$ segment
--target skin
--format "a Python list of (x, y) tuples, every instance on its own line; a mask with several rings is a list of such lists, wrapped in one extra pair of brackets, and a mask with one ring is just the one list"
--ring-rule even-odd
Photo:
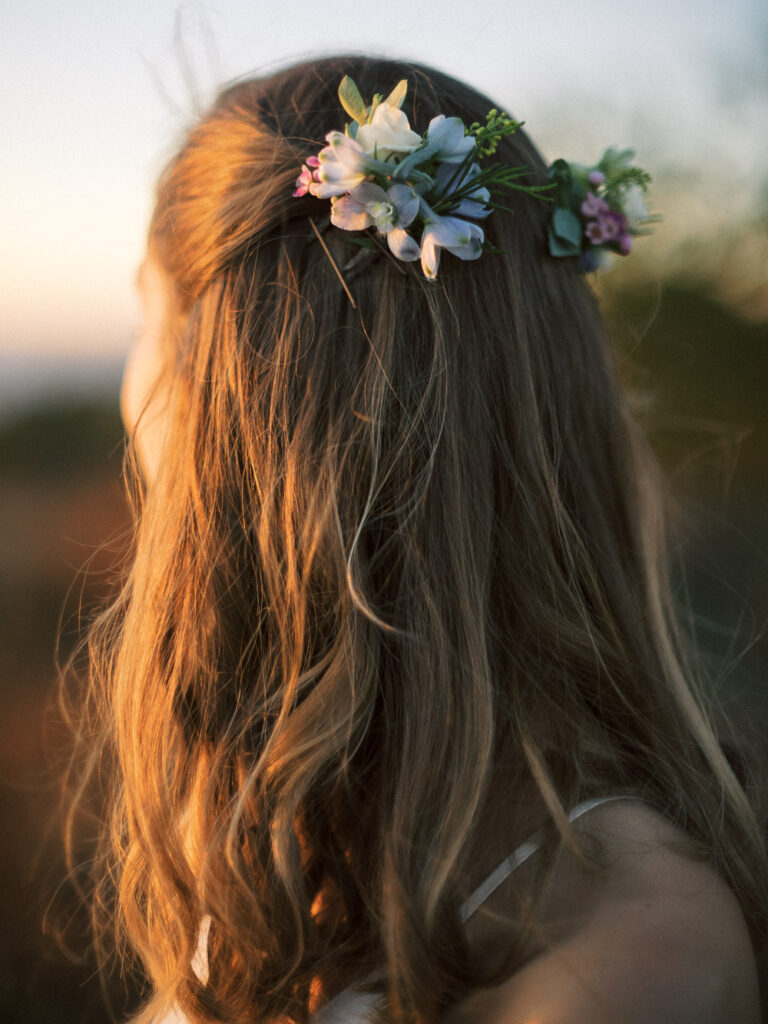
[(139, 269), (137, 281), (142, 311), (140, 330), (129, 352), (123, 376), (121, 392), (121, 415), (127, 431), (133, 438), (142, 472), (148, 480), (155, 476), (164, 445), (166, 398), (160, 383), (165, 361), (165, 343), (170, 305), (170, 287), (167, 277), (149, 255)]
[[(598, 807), (578, 823), (575, 829), (597, 844), (605, 871), (588, 873), (574, 855), (564, 852), (543, 903), (543, 922), (547, 937), (545, 948), (512, 977), (496, 988), (477, 991), (445, 1018), (445, 1024), (672, 1024), (758, 1024), (760, 1017), (758, 986), (755, 960), (745, 921), (734, 895), (709, 864), (693, 858), (686, 837), (657, 813), (639, 802), (622, 801)], [(471, 924), (470, 939), (491, 950), (505, 912), (505, 894), (501, 889)]]

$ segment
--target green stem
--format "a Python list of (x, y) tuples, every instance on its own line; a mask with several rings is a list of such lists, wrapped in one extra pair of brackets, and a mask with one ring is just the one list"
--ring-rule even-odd
[(459, 165), (456, 171), (450, 179), (443, 190), (443, 194), (445, 195), (450, 192), (451, 187), (458, 176), (460, 172), (464, 171), (466, 177), (466, 171), (468, 170), (475, 158), (477, 150), (477, 144), (465, 157)]

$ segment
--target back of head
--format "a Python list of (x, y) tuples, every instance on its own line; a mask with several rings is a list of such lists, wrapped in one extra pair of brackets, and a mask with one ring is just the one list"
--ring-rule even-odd
[[(444, 74), (415, 65), (352, 56), (310, 62), (228, 88), (186, 141), (160, 182), (149, 250), (170, 281), (174, 298), (168, 328), (169, 425), (166, 448), (143, 508), (130, 584), (101, 631), (107, 698), (104, 731), (123, 768), (113, 810), (120, 920), (163, 998), (175, 997), (194, 1019), (297, 1019), (325, 993), (386, 963), (391, 1012), (427, 1019), (459, 987), (477, 981), (458, 920), (477, 823), (501, 764), (516, 799), (530, 798), (562, 829), (565, 808), (592, 786), (641, 792), (719, 856), (733, 884), (746, 893), (752, 870), (724, 852), (748, 826), (749, 813), (681, 668), (664, 570), (661, 500), (655, 466), (620, 394), (591, 291), (570, 261), (549, 259), (546, 248), (547, 205), (519, 195), (487, 221), (487, 239), (501, 251), (468, 264), (446, 256), (436, 283), (386, 254), (359, 253), (348, 233), (323, 226), (328, 202), (291, 195), (301, 161), (342, 120), (335, 88), (348, 73), (366, 96), (408, 80), (405, 110), (414, 127), (441, 113), (481, 121), (492, 102)], [(211, 977), (205, 994), (187, 969), (198, 919), (212, 913)], [(531, 168), (530, 182), (545, 182), (544, 163), (520, 131), (500, 143), (498, 160)]]

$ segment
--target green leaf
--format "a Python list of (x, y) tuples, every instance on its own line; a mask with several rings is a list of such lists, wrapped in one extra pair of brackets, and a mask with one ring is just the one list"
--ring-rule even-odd
[(368, 109), (366, 123), (371, 123), (373, 119), (374, 112), (383, 99), (382, 95), (378, 93), (374, 95), (371, 105)]
[(609, 182), (620, 175), (627, 170), (635, 155), (634, 150), (631, 149), (619, 150), (613, 146), (605, 151), (598, 164), (597, 167), (604, 172)]
[(561, 241), (556, 235), (552, 227), (550, 226), (548, 234), (550, 252), (553, 256), (562, 257), (574, 256), (579, 254), (580, 248), (569, 243)]
[(548, 169), (547, 176), (552, 180), (563, 182), (570, 184), (571, 178), (571, 171), (570, 166), (564, 159), (560, 158), (553, 162)]
[(401, 108), (406, 96), (408, 80), (404, 79), (398, 82), (385, 101), (389, 105)]
[(359, 236), (357, 235), (349, 235), (345, 240), (364, 249), (374, 249), (378, 248), (373, 240), (366, 235)]
[(565, 201), (562, 205), (566, 206), (571, 210), (580, 209), (582, 203), (586, 197), (587, 190), (578, 179), (573, 179), (565, 196)]
[(548, 179), (555, 184), (557, 199), (560, 205), (568, 205), (570, 193), (575, 183), (573, 179), (570, 165), (564, 159), (558, 159), (552, 163), (548, 169), (547, 174)]
[(576, 248), (576, 252), (580, 250), (582, 237), (582, 225), (580, 220), (572, 211), (562, 207), (556, 207), (553, 212), (552, 225), (555, 235), (560, 242), (568, 243)]
[(583, 164), (571, 163), (570, 166), (571, 173), (574, 184), (578, 184), (582, 190), (582, 194), (585, 194), (587, 190), (591, 188), (589, 183), (588, 176), (591, 170), (596, 169)]
[(355, 83), (349, 76), (345, 75), (340, 84), (338, 91), (340, 101), (344, 109), (354, 120), (360, 124), (364, 123), (367, 117), (367, 108)]

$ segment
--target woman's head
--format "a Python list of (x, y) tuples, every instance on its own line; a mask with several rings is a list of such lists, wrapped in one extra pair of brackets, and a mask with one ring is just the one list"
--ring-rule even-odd
[[(348, 233), (322, 226), (328, 202), (291, 195), (301, 162), (342, 119), (335, 88), (348, 73), (366, 96), (408, 80), (407, 115), (417, 129), (438, 113), (481, 121), (492, 102), (455, 80), (420, 66), (352, 57), (314, 61), (229, 88), (189, 136), (161, 179), (148, 245), (152, 265), (168, 283), (163, 378), (164, 430), (138, 526), (135, 561), (124, 594), (96, 637), (104, 691), (104, 735), (121, 766), (112, 819), (120, 919), (160, 990), (199, 1016), (205, 1003), (235, 1018), (295, 1016), (356, 969), (387, 963), (392, 1011), (429, 1013), (457, 987), (475, 980), (457, 915), (471, 874), (469, 858), (492, 780), (503, 766), (516, 798), (532, 800), (565, 832), (563, 807), (593, 783), (640, 790), (722, 857), (727, 835), (712, 830), (721, 787), (729, 788), (727, 828), (748, 813), (679, 666), (664, 569), (660, 498), (654, 465), (617, 386), (593, 297), (574, 266), (546, 255), (546, 205), (519, 195), (486, 222), (488, 240), (503, 252), (468, 263), (445, 257), (436, 283), (384, 254), (358, 262), (347, 278), (354, 306), (331, 263), (347, 268), (357, 251)], [(198, 918), (213, 915), (211, 981), (203, 996), (186, 970)], [(543, 163), (524, 134), (502, 140), (497, 157), (543, 181)], [(749, 871), (730, 860), (725, 867), (743, 888)]]
[[(309, 62), (268, 79), (242, 82), (227, 90), (189, 137), (161, 180), (149, 240), (150, 282), (166, 281), (170, 294), (164, 387), (175, 395), (166, 416), (174, 442), (163, 459), (163, 476), (186, 474), (174, 497), (205, 486), (206, 516), (252, 484), (247, 514), (261, 516), (263, 539), (298, 545), (297, 526), (324, 522), (317, 509), (331, 515), (326, 536), (311, 549), (322, 559), (334, 534), (343, 564), (332, 584), (385, 631), (406, 628), (393, 595), (380, 588), (376, 574), (358, 578), (369, 562), (380, 563), (389, 586), (401, 586), (393, 572), (403, 542), (425, 544), (419, 530), (465, 555), (497, 530), (522, 537), (541, 531), (541, 538), (518, 546), (543, 574), (571, 526), (609, 559), (638, 558), (637, 494), (647, 483), (645, 456), (616, 387), (593, 297), (575, 268), (546, 256), (546, 206), (523, 195), (511, 198), (515, 213), (497, 212), (484, 224), (489, 238), (505, 255), (487, 254), (473, 264), (445, 257), (437, 284), (425, 280), (417, 268), (374, 253), (359, 263), (353, 237), (330, 226), (318, 239), (314, 229), (329, 210), (327, 201), (292, 197), (297, 168), (313, 144), (341, 120), (335, 85), (345, 71), (356, 77), (364, 94), (405, 76), (409, 86), (406, 110), (414, 126), (445, 110), (468, 121), (481, 119), (490, 101), (443, 74), (367, 57)], [(523, 134), (503, 140), (498, 156), (511, 165), (528, 165), (534, 182), (543, 181), (543, 162)], [(360, 264), (349, 273), (351, 301), (325, 249), (338, 267)], [(477, 580), (491, 580), (494, 564), (476, 566)], [(279, 553), (293, 565), (297, 554)]]

